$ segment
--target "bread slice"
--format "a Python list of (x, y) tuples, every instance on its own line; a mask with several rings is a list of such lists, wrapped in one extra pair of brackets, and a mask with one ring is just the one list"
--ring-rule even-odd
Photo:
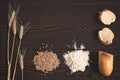
[(105, 45), (109, 45), (113, 43), (112, 42), (114, 38), (114, 33), (108, 28), (104, 28), (98, 32), (98, 36), (101, 43)]
[(99, 11), (100, 15), (99, 13), (99, 18), (102, 23), (106, 25), (110, 25), (111, 23), (115, 22), (116, 18), (116, 16), (111, 10), (106, 9), (102, 10), (100, 13)]

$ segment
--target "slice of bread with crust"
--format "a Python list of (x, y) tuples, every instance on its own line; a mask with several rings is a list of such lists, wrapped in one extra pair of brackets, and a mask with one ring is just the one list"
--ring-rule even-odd
[(104, 28), (98, 32), (98, 37), (101, 43), (105, 45), (109, 45), (112, 44), (114, 37), (114, 33), (108, 28)]
[(102, 23), (106, 25), (110, 25), (111, 23), (115, 22), (116, 18), (116, 16), (111, 10), (105, 9), (100, 12), (99, 13), (99, 19)]

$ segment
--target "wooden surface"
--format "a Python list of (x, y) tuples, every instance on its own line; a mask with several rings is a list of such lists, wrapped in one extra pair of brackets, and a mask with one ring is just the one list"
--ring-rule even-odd
[[(23, 47), (27, 49), (27, 52), (25, 58), (25, 63), (24, 80), (120, 80), (120, 27), (120, 1), (118, 0), (19, 0), (17, 2), (20, 6), (21, 7), (19, 15), (19, 19), (23, 21), (23, 23), (25, 23), (30, 20), (31, 22), (31, 27), (27, 33), (25, 34), (23, 39), (22, 46)], [(72, 42), (74, 38), (77, 42), (78, 47), (82, 43), (86, 46), (86, 50), (90, 50), (90, 66), (86, 68), (85, 72), (77, 72), (71, 75), (70, 71), (66, 65), (64, 63), (63, 54), (69, 50), (74, 49), (72, 48), (73, 47), (69, 48), (65, 45), (71, 45), (72, 47), (73, 42)], [(61, 62), (60, 67), (48, 74), (44, 74), (40, 71), (36, 71), (35, 69), (32, 61), (34, 56), (41, 45), (41, 43), (46, 43), (51, 46), (50, 47), (58, 56)], [(6, 50), (7, 34), (7, 24), (8, 16), (7, 18), (8, 10), (8, 5), (9, 1), (7, 0), (1, 0), (0, 3), (0, 80), (6, 80), (7, 72)], [(110, 53), (114, 55), (114, 69), (112, 75), (108, 77), (105, 77), (100, 74), (98, 68), (98, 59), (97, 55), (99, 50), (102, 50)], [(97, 31), (105, 27), (109, 27), (115, 34), (115, 38), (112, 45), (108, 46), (105, 46), (100, 43), (97, 38)], [(116, 14), (117, 18), (116, 22), (108, 26), (103, 25), (98, 19), (98, 12), (103, 9), (105, 9), (106, 8), (111, 10)], [(21, 73), (18, 65), (17, 70), (17, 72), (15, 80), (21, 80)], [(17, 50), (18, 40), (18, 38), (15, 44)], [(12, 38), (12, 33), (11, 36)]]

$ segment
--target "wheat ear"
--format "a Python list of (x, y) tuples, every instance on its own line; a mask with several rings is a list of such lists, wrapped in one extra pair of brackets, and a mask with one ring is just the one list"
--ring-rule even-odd
[(9, 27), (11, 27), (14, 19), (15, 19), (15, 14), (16, 16), (15, 11), (13, 11), (9, 20), (9, 25), (8, 23)]
[(24, 29), (23, 25), (21, 25), (19, 35), (19, 39), (20, 39), (18, 47), (16, 59), (14, 68), (12, 80), (14, 80), (16, 72), (17, 63), (20, 50), (22, 38), (23, 37)]
[(23, 56), (24, 57), (20, 52), (19, 57), (20, 68), (22, 73), (22, 80), (23, 80), (23, 73), (24, 66), (24, 62), (23, 58), (24, 60)]
[(19, 39), (22, 39), (24, 32), (24, 26), (22, 24), (20, 28)]
[(22, 80), (23, 80), (24, 75), (23, 77), (24, 64), (24, 57), (26, 50), (23, 50), (23, 51), (19, 53), (19, 59), (20, 67), (22, 75)]

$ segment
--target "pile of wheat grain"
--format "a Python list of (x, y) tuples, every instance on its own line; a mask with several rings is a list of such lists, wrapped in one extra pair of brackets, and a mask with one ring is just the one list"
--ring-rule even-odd
[(39, 70), (40, 70), (46, 73), (50, 72), (57, 68), (58, 67), (60, 63), (59, 59), (58, 59), (56, 54), (52, 51), (46, 51), (44, 52), (42, 51), (37, 53), (39, 54), (34, 56), (34, 61), (33, 59), (36, 69)]

